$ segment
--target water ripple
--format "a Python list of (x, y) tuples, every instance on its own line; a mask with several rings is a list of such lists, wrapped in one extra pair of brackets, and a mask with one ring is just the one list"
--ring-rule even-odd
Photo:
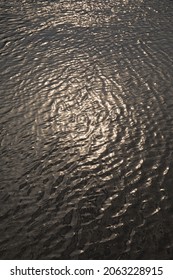
[(173, 87), (172, 82), (173, 58), (172, 45), (173, 41), (172, 30), (172, 2), (167, 0), (161, 2), (137, 0), (133, 1), (120, 0), (116, 1), (40, 1), (23, 0), (19, 1), (0, 1), (0, 67), (1, 77), (0, 110), (1, 179), (0, 196), (1, 209), (0, 214), (0, 254), (3, 259), (162, 259), (172, 259), (173, 254), (172, 239), (172, 184), (173, 118), (172, 109)]

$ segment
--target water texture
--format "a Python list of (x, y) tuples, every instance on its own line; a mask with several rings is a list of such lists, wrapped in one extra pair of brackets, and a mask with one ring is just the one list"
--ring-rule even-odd
[(0, 259), (173, 259), (173, 1), (169, 0), (79, 0), (49, 1), (13, 0), (0, 0)]

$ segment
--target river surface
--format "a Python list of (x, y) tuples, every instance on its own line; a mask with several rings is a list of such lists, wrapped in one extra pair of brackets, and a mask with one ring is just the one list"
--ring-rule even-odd
[(55, 1), (0, 0), (0, 259), (173, 259), (173, 0), (167, 0), (73, 0)]

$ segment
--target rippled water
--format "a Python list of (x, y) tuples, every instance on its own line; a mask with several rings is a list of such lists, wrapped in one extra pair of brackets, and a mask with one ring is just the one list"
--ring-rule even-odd
[(173, 259), (173, 76), (173, 1), (169, 0), (108, 0), (62, 0), (46, 1), (16, 0), (6, 1), (0, 0), (0, 147), (1, 151), (0, 174), (0, 259)]

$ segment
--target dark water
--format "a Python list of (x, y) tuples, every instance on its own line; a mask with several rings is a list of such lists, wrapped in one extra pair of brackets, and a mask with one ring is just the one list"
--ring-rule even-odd
[(0, 0), (0, 156), (0, 259), (173, 259), (173, 77), (173, 1), (169, 0), (110, 0), (62, 1)]

